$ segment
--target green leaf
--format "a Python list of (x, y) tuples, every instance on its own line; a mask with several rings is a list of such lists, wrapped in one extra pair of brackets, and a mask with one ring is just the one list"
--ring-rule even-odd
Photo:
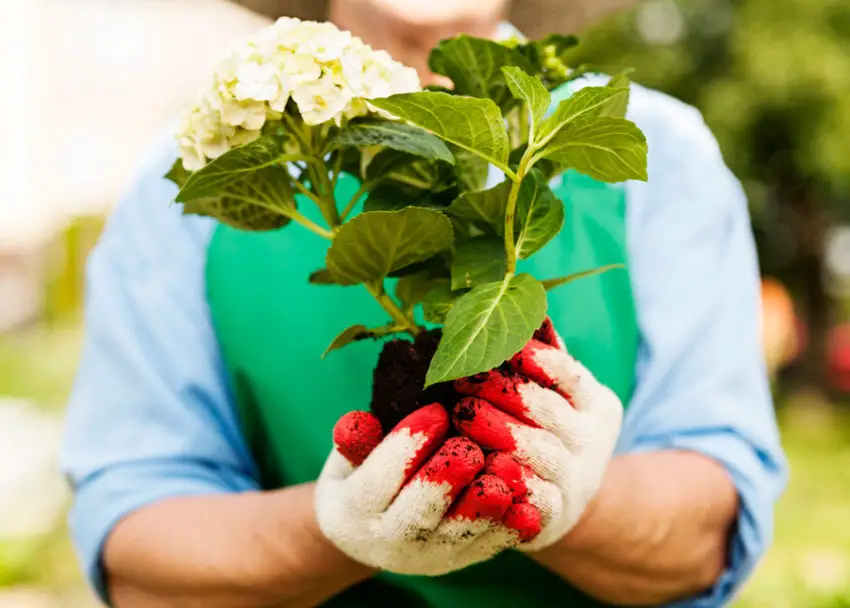
[(540, 152), (541, 156), (552, 160), (568, 168), (573, 168), (600, 181), (617, 182), (633, 179), (647, 180), (647, 145), (645, 137), (635, 124), (625, 119), (606, 117), (597, 117), (573, 122), (563, 129)]
[(349, 327), (342, 331), (332, 342), (323, 353), (322, 358), (325, 358), (331, 352), (354, 342), (369, 338), (375, 337), (374, 332), (363, 325), (358, 324)]
[(578, 45), (579, 41), (577, 37), (572, 35), (552, 34), (539, 40), (527, 42), (519, 45), (518, 49), (532, 65), (535, 71), (545, 71), (544, 58), (549, 57), (557, 58), (564, 63), (567, 59), (567, 53), (572, 49)]
[(513, 97), (526, 103), (531, 115), (532, 125), (536, 127), (543, 119), (551, 103), (551, 96), (538, 77), (529, 75), (519, 68), (515, 67), (504, 67), (502, 69)]
[[(563, 206), (549, 187), (545, 175), (537, 169), (532, 169), (524, 179), (518, 192), (514, 231), (516, 238), (518, 255), (525, 260), (540, 249), (560, 231), (564, 217)], [(480, 228), (500, 237), (504, 237), (504, 225), (507, 202), (512, 183), (506, 180), (496, 186), (485, 191), (464, 193), (453, 202), (446, 211), (451, 216), (472, 222)]]
[(508, 179), (489, 189), (481, 191), (464, 193), (449, 206), (446, 212), (454, 217), (470, 221), (480, 227), (500, 236), (504, 235), (504, 219), (507, 200), (512, 182)]
[(575, 36), (567, 35), (553, 34), (542, 39), (521, 44), (518, 49), (528, 60), (534, 68), (534, 73), (538, 73), (547, 89), (553, 90), (568, 80), (576, 72), (569, 69), (569, 51), (578, 44), (578, 40)]
[(541, 283), (546, 291), (550, 290), (556, 287), (584, 278), (604, 273), (616, 269), (625, 268), (625, 264), (620, 263), (610, 264), (580, 272), (565, 276), (541, 281)]
[(308, 282), (317, 285), (335, 285), (336, 283), (328, 269), (323, 268), (313, 272), (309, 275)]
[(190, 172), (184, 168), (182, 159), (178, 158), (174, 163), (169, 171), (163, 176), (176, 184), (178, 188), (182, 188), (190, 176)]
[(607, 103), (619, 97), (627, 97), (629, 88), (590, 87), (586, 87), (576, 92), (559, 104), (553, 114), (542, 123), (540, 131), (536, 137), (537, 141), (545, 141), (570, 123), (577, 120), (600, 116), (605, 108)]
[(421, 303), (432, 290), (449, 284), (449, 280), (443, 277), (435, 277), (426, 271), (401, 277), (396, 284), (395, 291), (396, 296), (401, 302), (404, 310), (408, 311), (412, 310), (415, 305)]
[(375, 181), (381, 179), (386, 179), (390, 173), (412, 164), (421, 158), (412, 154), (391, 149), (386, 149), (378, 153), (367, 166), (365, 174), (368, 181)]
[(352, 123), (337, 133), (328, 144), (328, 151), (348, 147), (361, 147), (379, 145), (425, 158), (441, 160), (453, 164), (454, 158), (446, 144), (439, 138), (421, 128), (406, 124), (376, 119), (372, 119)]
[(285, 157), (283, 150), (285, 139), (277, 136), (269, 135), (257, 139), (249, 143), (230, 150), (192, 174), (178, 194), (176, 201), (183, 202), (213, 196), (219, 196), (232, 190), (236, 184), (248, 180), (255, 181), (257, 172), (267, 168), (277, 168)]
[(454, 146), (454, 152), (456, 159), (455, 173), (458, 184), (463, 191), (478, 191), (484, 188), (488, 179), (489, 171), (489, 164), (486, 160), (464, 149)]
[(536, 42), (541, 48), (550, 47), (555, 57), (563, 61), (567, 61), (568, 52), (579, 44), (579, 40), (575, 35), (551, 34)]
[(473, 289), (459, 298), (446, 317), (442, 338), (427, 373), (425, 387), (493, 369), (522, 349), (542, 323), (546, 314), (546, 298), (543, 286), (528, 274), (520, 274), (506, 281), (482, 285)]
[(533, 168), (521, 185), (517, 200), (516, 215), (517, 224), (516, 233), (516, 244), (518, 256), (523, 259), (530, 257), (556, 236), (563, 226), (564, 218), (564, 212), (563, 205), (551, 190), (543, 173)]
[(533, 67), (519, 51), (495, 41), (463, 35), (442, 41), (431, 53), (429, 65), (433, 72), (446, 76), (453, 81), (455, 93), (480, 98), (487, 98), (504, 108), (512, 102), (504, 74), (500, 69), (505, 66), (518, 66), (528, 72), (533, 71)]
[(605, 88), (621, 89), (625, 89), (625, 94), (613, 97), (604, 103), (599, 114), (601, 116), (624, 118), (627, 111), (629, 100), (629, 92), (630, 82), (628, 75), (632, 70), (628, 70), (612, 77), (607, 84)]
[(369, 193), (363, 207), (363, 211), (391, 211), (398, 210), (408, 207), (418, 207), (436, 209), (445, 209), (451, 200), (451, 192), (446, 197), (442, 193), (429, 190), (423, 190), (391, 184), (379, 186)]
[[(542, 159), (538, 159), (534, 164), (533, 168), (541, 172), (547, 180), (551, 180), (556, 174), (562, 171), (557, 164), (550, 160)], [(514, 149), (511, 153), (509, 161), (512, 164), (518, 165), (521, 161), (527, 149), (527, 145), (523, 145)]]
[(295, 210), (295, 203), (288, 171), (281, 163), (288, 158), (282, 154), (283, 138), (276, 136), (264, 136), (246, 145), (234, 148), (190, 175), (175, 199), (183, 204), (183, 213), (214, 217), (222, 222), (237, 228), (247, 230), (270, 230), (282, 227), (289, 222), (289, 217)]
[(364, 203), (363, 211), (367, 212), (380, 211), (395, 211), (411, 206), (430, 207), (430, 199), (426, 190), (413, 192), (396, 186), (386, 185), (388, 186), (379, 186), (369, 193), (368, 197)]
[(421, 208), (410, 207), (397, 211), (376, 211), (363, 213), (342, 225), (333, 241), (326, 258), (327, 267), (336, 281), (342, 285), (351, 285), (382, 279), (392, 272), (416, 262), (423, 261), (452, 246), (453, 236), (451, 223), (447, 216), (437, 211)]
[(456, 245), (476, 236), (482, 235), (486, 232), (474, 225), (471, 221), (453, 216), (449, 216), (452, 222), (454, 233), (454, 241)]
[(438, 92), (418, 92), (394, 95), (388, 98), (374, 99), (368, 102), (374, 106), (418, 126), (428, 130), (444, 140), (476, 154), (497, 166), (504, 167), (509, 153), (509, 146), (506, 128), (497, 105), (490, 100), (459, 96)]
[(495, 236), (487, 235), (470, 239), (456, 246), (451, 267), (451, 286), (452, 290), (470, 289), (488, 283), (504, 279), (506, 270), (506, 257), (503, 240)]
[(446, 280), (441, 282), (427, 293), (422, 302), (424, 316), (425, 320), (431, 323), (438, 324), (444, 323), (446, 317), (461, 294), (452, 292), (449, 280)]
[(423, 272), (433, 276), (442, 276), (447, 277), (449, 274), (449, 270), (447, 257), (449, 252), (445, 251), (423, 261), (411, 264), (392, 272), (388, 274), (388, 278), (397, 278)]
[[(238, 196), (219, 196), (217, 197), (200, 198), (183, 203), (183, 214), (210, 217), (237, 229), (249, 231), (267, 231), (279, 229), (287, 225), (290, 221), (288, 217), (264, 207), (253, 204)], [(262, 186), (271, 188), (277, 176), (264, 174)], [(284, 184), (279, 184), (282, 189)], [(294, 210), (294, 200), (292, 204)]]

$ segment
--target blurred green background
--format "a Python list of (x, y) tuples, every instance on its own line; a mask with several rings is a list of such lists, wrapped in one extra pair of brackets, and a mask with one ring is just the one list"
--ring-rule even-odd
[[(574, 61), (614, 71), (633, 65), (635, 81), (670, 93), (699, 108), (718, 137), (727, 161), (743, 182), (749, 196), (764, 277), (764, 344), (773, 375), (778, 412), (792, 470), (791, 484), (777, 508), (775, 543), (735, 605), (745, 608), (850, 608), (850, 410), (845, 406), (850, 385), (850, 338), (844, 325), (850, 312), (850, 240), (847, 229), (850, 187), (850, 4), (842, 0), (648, 0), (588, 28)], [(4, 164), (8, 180), (47, 161), (68, 172), (42, 185), (35, 171), (27, 173), (35, 185), (0, 204), (0, 608), (82, 608), (96, 605), (80, 581), (63, 524), (68, 495), (54, 468), (63, 405), (71, 385), (82, 338), (83, 265), (110, 207), (153, 133), (181, 106), (195, 83), (186, 73), (203, 74), (224, 39), (256, 26), (258, 21), (219, 2), (86, 2), (72, 10), (58, 1), (9, 2), (2, 49), (37, 64), (3, 77), (25, 79), (31, 98), (0, 100), (3, 111), (40, 111), (51, 98), (44, 90), (71, 91), (63, 85), (68, 71), (101, 82), (97, 101), (81, 95), (74, 114), (78, 131), (57, 139), (69, 118), (44, 110), (41, 131), (20, 132), (48, 147), (33, 146), (29, 159)], [(92, 44), (71, 59), (62, 56), (63, 32)], [(142, 119), (129, 126), (124, 118), (132, 101)], [(114, 85), (131, 68), (137, 88)], [(159, 46), (155, 57), (146, 42), (156, 34)]]

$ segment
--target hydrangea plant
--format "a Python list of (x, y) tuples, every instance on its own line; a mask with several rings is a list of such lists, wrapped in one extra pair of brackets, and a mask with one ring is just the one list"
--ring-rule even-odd
[[(572, 169), (608, 183), (646, 178), (647, 142), (639, 129), (624, 117), (629, 95), (626, 75), (614, 76), (606, 86), (583, 87), (550, 111), (551, 91), (582, 73), (566, 66), (563, 53), (577, 43), (574, 37), (554, 35), (541, 40), (500, 42), (464, 36), (442, 41), (431, 53), (430, 69), (451, 79), (452, 88), (420, 87), (416, 72), (332, 25), (285, 18), (247, 40), (221, 62), (209, 88), (188, 114), (178, 135), (181, 156), (167, 176), (181, 187), (176, 199), (185, 213), (209, 216), (242, 230), (278, 230), (293, 222), (329, 240), (325, 264), (310, 276), (312, 284), (363, 285), (389, 316), (382, 327), (353, 326), (342, 330), (327, 351), (361, 340), (407, 333), (414, 337), (424, 330), (414, 314), (421, 307), (425, 321), (442, 327), (442, 337), (427, 374), (426, 386), (493, 369), (518, 352), (546, 318), (546, 290), (611, 266), (564, 277), (537, 278), (517, 272), (517, 261), (534, 255), (562, 229), (564, 208), (547, 185), (553, 176)], [(336, 201), (337, 182), (344, 173), (357, 178), (360, 188), (348, 201)], [(307, 203), (319, 208), (325, 225), (314, 222), (298, 210)], [(505, 175), (501, 184), (485, 189), (491, 165)], [(363, 200), (363, 212), (352, 213)]]

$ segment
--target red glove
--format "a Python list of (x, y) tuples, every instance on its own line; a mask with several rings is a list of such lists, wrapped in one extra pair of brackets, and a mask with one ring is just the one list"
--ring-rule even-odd
[[(423, 450), (412, 458), (406, 466), (403, 491), (412, 483), (446, 484), (451, 507), (445, 514), (446, 519), (463, 519), (474, 521), (482, 518), (502, 523), (507, 528), (514, 531), (521, 543), (535, 537), (540, 528), (540, 512), (524, 500), (527, 491), (523, 482), (524, 468), (510, 457), (492, 455), (485, 459), (479, 446), (465, 437), (456, 437), (443, 441), (448, 429), (448, 415), (443, 407), (436, 403), (420, 409), (408, 416), (392, 430), (390, 436), (408, 429), (428, 436)], [(371, 412), (354, 411), (342, 416), (334, 428), (334, 440), (336, 451), (347, 459), (351, 466), (360, 467), (384, 439), (381, 424)], [(442, 444), (440, 449), (423, 467), (427, 448)], [(445, 417), (445, 426), (432, 422)]]
[(613, 452), (622, 419), (622, 405), (614, 393), (596, 380), (590, 372), (568, 354), (548, 319), (531, 341), (509, 363), (509, 371), (493, 370), (454, 382), (456, 391), (471, 397), (461, 401), (455, 408), (453, 418), (456, 429), (483, 448), (514, 459), (523, 465), (520, 481), (528, 491), (527, 501), (542, 513), (542, 530), (534, 540), (521, 546), (522, 550), (535, 551), (554, 543), (566, 534), (578, 520), (598, 488)]

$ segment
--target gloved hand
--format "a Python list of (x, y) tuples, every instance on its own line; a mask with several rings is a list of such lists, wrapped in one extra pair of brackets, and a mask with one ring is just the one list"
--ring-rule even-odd
[(316, 508), (318, 523), (324, 535), (349, 557), (366, 565), (402, 574), (439, 575), (488, 559), (497, 553), (535, 536), (540, 528), (540, 512), (528, 503), (514, 504), (510, 485), (497, 475), (484, 470), (487, 465), (507, 476), (519, 476), (518, 466), (506, 468), (493, 460), (486, 462), (481, 449), (466, 437), (454, 437), (444, 441), (449, 427), (448, 412), (437, 403), (415, 411), (403, 420), (383, 439), (379, 422), (369, 413), (353, 412), (340, 419), (335, 428), (335, 448), (326, 463), (317, 483)]
[(552, 544), (561, 538), (575, 525), (599, 487), (615, 446), (622, 422), (622, 404), (613, 391), (598, 382), (583, 365), (570, 356), (548, 320), (535, 336), (510, 362), (510, 372), (492, 371), (454, 382), (458, 391), (469, 396), (457, 405), (453, 417), (456, 427), (466, 436), (482, 447), (513, 458), (525, 467), (518, 483), (527, 486), (528, 501), (542, 513), (542, 530), (535, 539), (518, 547), (522, 551), (536, 551)]

